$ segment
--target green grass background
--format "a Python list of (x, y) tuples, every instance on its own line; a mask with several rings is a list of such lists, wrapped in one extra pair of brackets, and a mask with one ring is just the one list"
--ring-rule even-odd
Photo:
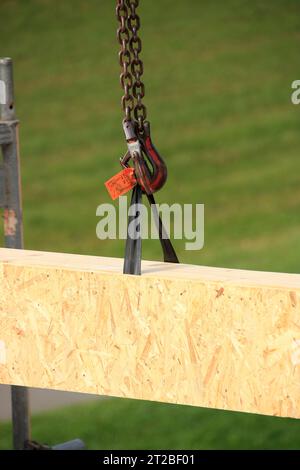
[[(175, 245), (182, 262), (249, 269), (300, 272), (300, 201), (299, 118), (300, 108), (291, 104), (291, 82), (299, 78), (300, 1), (296, 0), (234, 0), (205, 2), (197, 0), (142, 0), (139, 9), (142, 20), (143, 57), (145, 68), (146, 100), (155, 144), (166, 158), (169, 170), (168, 184), (158, 195), (158, 202), (205, 203), (205, 248), (199, 252), (185, 251), (183, 241), (176, 241)], [(115, 34), (116, 24), (113, 0), (0, 0), (0, 55), (14, 58), (15, 66), (16, 110), (21, 121), (21, 145), (25, 242), (25, 248), (123, 257), (124, 241), (101, 241), (96, 238), (96, 206), (109, 200), (103, 182), (119, 170), (118, 160), (125, 150), (121, 126), (118, 50)], [(113, 399), (41, 415), (33, 419), (33, 437), (37, 440), (52, 443), (78, 436), (84, 438), (90, 448), (290, 448), (300, 448), (300, 424), (292, 420), (150, 403)], [(145, 241), (144, 258), (161, 259), (158, 241)], [(9, 424), (0, 425), (0, 448), (10, 447)]]

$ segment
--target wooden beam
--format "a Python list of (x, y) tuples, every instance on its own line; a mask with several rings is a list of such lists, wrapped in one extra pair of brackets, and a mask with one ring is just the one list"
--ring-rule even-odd
[(122, 275), (122, 259), (4, 249), (0, 249), (0, 383), (73, 391), (259, 413), (280, 416), (300, 417), (300, 275), (256, 272), (196, 266), (164, 264), (159, 262), (145, 261), (142, 266), (143, 274), (139, 276)]

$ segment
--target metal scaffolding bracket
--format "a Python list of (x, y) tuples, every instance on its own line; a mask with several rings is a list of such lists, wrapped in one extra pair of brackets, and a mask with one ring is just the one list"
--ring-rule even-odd
[[(0, 145), (10, 144), (11, 143), (13, 139), (13, 135), (11, 127), (11, 123), (7, 122), (0, 122)], [(12, 121), (12, 123), (16, 122), (17, 121)]]

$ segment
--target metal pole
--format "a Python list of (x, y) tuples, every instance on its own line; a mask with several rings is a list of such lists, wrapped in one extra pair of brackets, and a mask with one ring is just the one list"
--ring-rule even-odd
[(24, 450), (26, 442), (30, 440), (30, 424), (29, 401), (28, 390), (26, 387), (16, 386), (12, 386), (11, 389), (12, 416), (13, 428), (13, 446), (15, 450)]
[[(0, 63), (0, 124), (2, 131), (3, 138), (1, 143), (3, 158), (3, 189), (4, 225), (4, 236), (5, 246), (9, 248), (23, 248), (23, 232), (20, 169), (18, 121), (15, 114), (13, 79), (13, 64), (11, 58), (1, 58)], [(14, 449), (19, 450), (24, 449), (24, 442), (30, 439), (30, 422), (29, 411), (28, 388), (17, 386), (11, 386), (12, 408), (13, 434), (13, 443)]]

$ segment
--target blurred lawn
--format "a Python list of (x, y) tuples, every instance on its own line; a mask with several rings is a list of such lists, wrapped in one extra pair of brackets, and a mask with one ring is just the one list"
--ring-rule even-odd
[[(141, 1), (143, 56), (145, 64), (146, 99), (155, 143), (167, 160), (169, 171), (168, 185), (159, 193), (158, 200), (165, 202), (205, 202), (205, 248), (199, 252), (185, 252), (182, 241), (175, 244), (182, 262), (262, 270), (299, 272), (300, 260), (299, 108), (290, 104), (291, 84), (299, 75), (300, 4), (298, 0), (235, 0), (203, 2), (196, 0)], [(119, 75), (115, 29), (114, 1), (101, 0), (1, 0), (0, 10), (1, 24), (0, 34), (1, 56), (12, 56), (15, 62), (16, 107), (21, 123), (21, 144), (25, 237), (26, 248), (114, 256), (123, 256), (124, 243), (117, 241), (98, 241), (95, 235), (97, 204), (110, 201), (102, 183), (119, 170), (118, 159), (125, 150), (121, 126)], [(158, 447), (245, 448), (300, 447), (300, 425), (296, 421), (122, 400), (111, 400), (50, 414), (45, 418), (34, 418), (34, 439), (50, 442), (81, 436), (92, 447)], [(156, 241), (144, 243), (144, 258), (160, 258), (160, 247)], [(0, 429), (0, 447), (8, 448), (5, 426)]]
[[(68, 439), (79, 437), (87, 443), (89, 449), (241, 449), (299, 449), (299, 436), (300, 426), (297, 420), (270, 417), (232, 412), (224, 412), (192, 407), (153, 403), (133, 400), (108, 399), (98, 402), (90, 402), (86, 404), (73, 406), (60, 411), (44, 413), (33, 418), (34, 438), (51, 445), (63, 442)], [(10, 438), (11, 426), (6, 424), (0, 427), (0, 438), (1, 448), (7, 448), (10, 444)]]

